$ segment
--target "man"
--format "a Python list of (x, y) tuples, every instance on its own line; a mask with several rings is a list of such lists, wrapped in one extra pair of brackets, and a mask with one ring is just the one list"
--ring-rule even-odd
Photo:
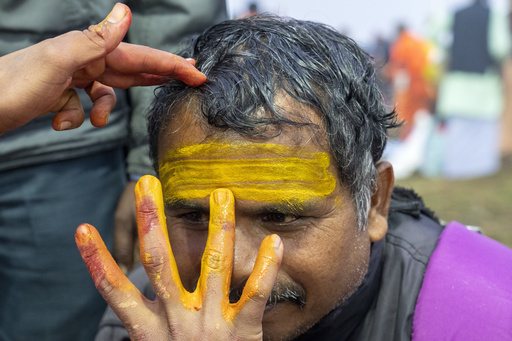
[[(83, 224), (76, 231), (77, 245), (99, 291), (127, 329), (124, 337), (110, 311), (106, 316), (97, 339), (167, 340), (171, 339), (238, 340), (406, 340), (414, 337), (428, 339), (432, 320), (428, 318), (437, 306), (424, 309), (438, 284), (428, 278), (445, 278), (428, 261), (436, 248), (441, 233), (456, 231), (480, 240), (480, 236), (457, 225), (445, 229), (413, 192), (393, 188), (392, 165), (379, 161), (386, 142), (386, 130), (397, 125), (394, 114), (385, 111), (369, 57), (350, 39), (321, 24), (267, 16), (257, 16), (218, 24), (197, 37), (185, 57), (195, 57), (199, 69), (207, 75), (208, 81), (196, 88), (178, 82), (170, 82), (160, 89), (149, 119), (151, 153), (160, 179), (143, 177), (136, 188), (141, 259), (148, 277), (140, 277), (140, 271), (132, 274), (135, 285), (122, 274), (91, 225)], [(501, 297), (512, 298), (504, 283), (495, 283), (492, 290), (499, 290)], [(496, 243), (503, 257), (510, 260), (510, 250)], [(500, 266), (500, 276), (512, 280), (511, 272)], [(462, 336), (461, 323), (454, 322), (455, 332)], [(510, 313), (510, 304), (505, 303), (499, 312)], [(509, 321), (496, 331), (502, 332), (511, 325)], [(489, 337), (489, 328), (479, 327)], [(468, 308), (457, 300), (457, 308)], [(435, 313), (445, 319), (442, 309)], [(494, 303), (493, 296), (482, 291)]]
[(414, 33), (404, 25), (402, 24), (398, 26), (396, 39), (392, 43), (390, 48), (389, 65), (389, 73), (393, 83), (394, 101), (399, 118), (403, 120), (404, 124), (398, 137), (403, 141), (411, 132), (416, 114), (421, 111), (432, 112), (432, 105), (434, 97), (434, 90), (432, 82), (428, 77), (428, 70), (432, 62), (432, 47), (427, 40)]
[(498, 172), (500, 168), (500, 155), (499, 148), (504, 98), (503, 94), (502, 63), (510, 52), (511, 40), (506, 13), (502, 11), (496, 6), (490, 6), (486, 0), (468, 0), (465, 4), (458, 8), (448, 18), (444, 34), (450, 38), (448, 45), (444, 44), (447, 60), (439, 84), (438, 99), (436, 105), (436, 112), (444, 124), (442, 153), (440, 159), (440, 175), (453, 179), (466, 179), (489, 176)]

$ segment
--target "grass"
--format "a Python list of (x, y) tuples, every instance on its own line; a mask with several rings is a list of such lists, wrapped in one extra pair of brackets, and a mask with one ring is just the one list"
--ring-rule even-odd
[(464, 180), (451, 180), (438, 178), (430, 179), (417, 174), (407, 179), (396, 180), (396, 184), (407, 188), (412, 188), (423, 197), (426, 205), (436, 212), (439, 218), (446, 221), (456, 220), (464, 224), (479, 226), (485, 235), (498, 241), (512, 248), (512, 167), (505, 167), (496, 175), (480, 178)]

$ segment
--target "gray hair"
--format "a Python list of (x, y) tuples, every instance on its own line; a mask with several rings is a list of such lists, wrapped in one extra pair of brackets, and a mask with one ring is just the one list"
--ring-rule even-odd
[[(295, 118), (274, 103), (276, 96), (284, 92), (297, 101), (314, 109), (321, 116), (341, 182), (350, 189), (357, 212), (358, 225), (361, 230), (366, 227), (371, 198), (377, 184), (376, 164), (381, 158), (386, 142), (386, 129), (398, 126), (395, 111), (387, 112), (377, 83), (376, 72), (371, 59), (354, 41), (325, 24), (266, 15), (257, 15), (250, 18), (226, 21), (210, 28), (200, 35), (191, 40), (181, 55), (195, 59), (197, 68), (207, 75), (208, 81), (199, 87), (190, 87), (179, 81), (171, 81), (160, 88), (149, 116), (150, 149), (154, 164), (158, 166), (158, 135), (162, 127), (182, 105), (192, 98), (199, 100), (201, 112), (211, 126), (231, 129), (241, 134), (264, 136), (279, 134), (284, 125), (304, 126), (313, 124), (304, 118)], [(268, 115), (254, 115), (263, 110)]]

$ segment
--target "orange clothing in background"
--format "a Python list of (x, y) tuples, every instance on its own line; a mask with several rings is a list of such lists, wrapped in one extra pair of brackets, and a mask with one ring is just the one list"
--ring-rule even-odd
[(433, 94), (432, 86), (426, 77), (426, 73), (429, 66), (429, 57), (430, 47), (428, 42), (413, 34), (404, 29), (391, 45), (389, 66), (390, 76), (393, 82), (394, 90), (394, 102), (399, 118), (404, 121), (405, 134), (408, 130), (406, 126), (410, 127), (416, 112), (421, 109), (427, 109), (430, 113)]

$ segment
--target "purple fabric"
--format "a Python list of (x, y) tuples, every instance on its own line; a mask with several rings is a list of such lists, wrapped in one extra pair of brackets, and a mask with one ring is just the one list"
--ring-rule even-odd
[(452, 222), (445, 229), (440, 237), (438, 245), (432, 255), (427, 268), (415, 311), (412, 339), (416, 341), (449, 340), (512, 340), (512, 250), (491, 239), (469, 230), (459, 223)]

